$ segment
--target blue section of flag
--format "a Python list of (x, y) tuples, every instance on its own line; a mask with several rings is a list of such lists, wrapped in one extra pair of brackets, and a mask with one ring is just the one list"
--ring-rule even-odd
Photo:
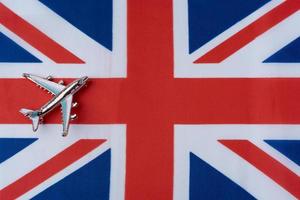
[(266, 140), (264, 141), (280, 152), (300, 166), (300, 140)]
[(16, 63), (20, 62), (27, 63), (40, 63), (41, 61), (32, 55), (9, 38), (2, 33), (0, 31), (0, 62), (12, 62)]
[(280, 50), (264, 61), (266, 63), (299, 63), (300, 61), (300, 37), (299, 37), (293, 41), (286, 46)]
[(33, 198), (33, 200), (43, 200), (47, 199), (60, 200), (80, 200), (84, 199), (91, 200), (109, 200), (110, 174), (111, 165), (110, 163), (111, 155), (111, 151), (109, 150), (99, 156), (95, 159), (76, 171), (71, 174), (57, 183), (53, 185)]
[(238, 185), (218, 171), (201, 159), (192, 153), (190, 153), (190, 200), (208, 199), (237, 200), (244, 199), (242, 200), (256, 199)]
[(112, 29), (113, 5), (112, 0), (87, 0), (83, 1), (65, 0), (40, 0), (40, 1), (66, 20), (86, 34), (93, 39), (110, 50), (112, 50)]
[(25, 148), (30, 145), (38, 139), (32, 138), (17, 138), (19, 139), (13, 138), (1, 138), (0, 141), (0, 163), (4, 162), (6, 160), (19, 152)]
[(188, 0), (188, 7), (189, 29), (189, 50), (191, 54), (193, 52), (209, 41), (224, 31), (250, 14), (261, 7), (265, 4), (271, 0), (253, 0), (249, 1), (241, 0)]

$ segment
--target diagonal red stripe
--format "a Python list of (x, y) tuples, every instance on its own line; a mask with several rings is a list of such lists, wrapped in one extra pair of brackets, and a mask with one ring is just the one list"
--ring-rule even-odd
[(15, 182), (0, 190), (0, 199), (10, 200), (15, 199), (19, 197), (35, 187), (43, 182), (60, 171), (73, 163), (105, 142), (107, 140), (91, 139), (82, 139), (72, 145), (46, 162), (35, 169), (29, 173), (19, 179)]
[(300, 9), (300, 4), (298, 0), (287, 0), (281, 4), (277, 7), (267, 13), (260, 18), (243, 29), (219, 45), (195, 61), (194, 63), (219, 63), (221, 62), (248, 44), (256, 38), (276, 25)]
[(300, 199), (300, 177), (282, 164), (270, 156), (266, 153), (250, 142), (246, 140), (220, 140), (218, 141), (227, 147), (247, 161), (262, 172), (273, 180), (293, 195), (298, 199)]
[(32, 46), (48, 57), (52, 60), (57, 63), (66, 63), (81, 64), (85, 62), (60, 45), (43, 33), (33, 26), (17, 15), (12, 11), (1, 3), (0, 4), (0, 24), (1, 24), (17, 35)]

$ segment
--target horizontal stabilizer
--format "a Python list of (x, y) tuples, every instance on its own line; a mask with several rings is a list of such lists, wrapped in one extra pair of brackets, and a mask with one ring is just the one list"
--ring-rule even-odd
[(36, 131), (37, 131), (40, 121), (39, 111), (35, 111), (28, 109), (21, 109), (20, 112), (25, 116), (32, 120), (32, 125), (34, 133)]

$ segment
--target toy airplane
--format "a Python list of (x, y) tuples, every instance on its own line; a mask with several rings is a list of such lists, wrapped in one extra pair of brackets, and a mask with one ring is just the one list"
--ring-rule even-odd
[(67, 136), (69, 127), (70, 120), (76, 119), (77, 115), (71, 115), (71, 111), (72, 107), (76, 107), (78, 104), (77, 102), (73, 103), (73, 95), (77, 92), (87, 83), (88, 77), (85, 76), (81, 78), (74, 81), (65, 87), (62, 80), (57, 83), (51, 81), (52, 77), (51, 76), (44, 78), (37, 76), (24, 73), (23, 76), (27, 79), (33, 82), (42, 88), (46, 90), (54, 96), (51, 100), (44, 105), (38, 110), (21, 109), (20, 112), (32, 120), (33, 132), (37, 131), (39, 125), (43, 119), (44, 116), (50, 112), (56, 107), (60, 105), (61, 107), (62, 114), (63, 136)]

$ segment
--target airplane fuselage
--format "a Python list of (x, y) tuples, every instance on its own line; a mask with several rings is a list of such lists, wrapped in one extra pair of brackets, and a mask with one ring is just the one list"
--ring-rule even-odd
[(40, 108), (39, 116), (43, 117), (44, 116), (50, 112), (55, 108), (67, 97), (74, 94), (78, 91), (80, 90), (80, 89), (84, 84), (81, 83), (84, 81), (85, 77), (76, 80), (71, 83), (64, 89), (58, 94), (56, 95), (48, 102)]

